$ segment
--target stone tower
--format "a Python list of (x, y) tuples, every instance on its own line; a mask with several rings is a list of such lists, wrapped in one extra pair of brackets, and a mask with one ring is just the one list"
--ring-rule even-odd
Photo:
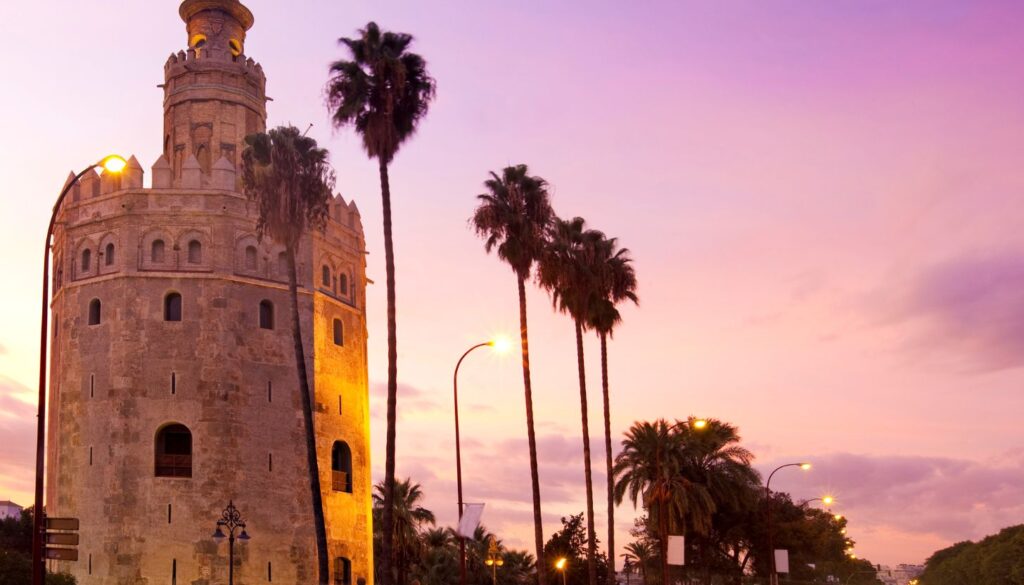
[[(171, 55), (165, 66), (163, 152), (152, 168), (152, 188), (143, 188), (143, 168), (133, 156), (121, 176), (86, 174), (65, 200), (54, 241), (53, 316), (47, 494), (47, 513), (81, 519), (79, 559), (53, 567), (73, 573), (81, 585), (210, 585), (227, 583), (228, 546), (210, 538), (222, 511), (231, 500), (244, 516), (252, 540), (236, 543), (235, 583), (314, 583), (316, 558), (304, 430), (294, 357), (283, 247), (255, 235), (255, 206), (240, 193), (238, 167), (246, 134), (266, 129), (265, 79), (261, 67), (245, 55), (245, 36), (255, 19), (238, 0), (185, 0), (179, 10), (188, 32), (188, 50)], [(372, 585), (371, 495), (365, 305), (365, 245), (358, 209), (338, 196), (331, 203), (327, 230), (306, 235), (298, 255), (300, 319), (314, 396), (315, 434), (330, 553), (332, 583)]]

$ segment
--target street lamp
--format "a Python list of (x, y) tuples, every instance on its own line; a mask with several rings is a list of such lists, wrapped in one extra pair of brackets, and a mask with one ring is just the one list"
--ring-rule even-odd
[[(457, 474), (457, 485), (458, 515), (460, 523), (463, 515), (463, 496), (461, 462), (460, 434), (458, 400), (458, 373), (462, 362), (473, 350), (486, 346), (494, 348), (498, 353), (506, 353), (512, 345), (505, 337), (499, 336), (492, 340), (472, 346), (461, 356), (456, 365), (453, 376), (454, 413)], [(459, 533), (460, 561), (460, 585), (466, 585), (466, 564), (465, 537)]]
[[(249, 540), (250, 538), (245, 529), (246, 525), (242, 519), (239, 511), (233, 506), (233, 502), (229, 501), (229, 505), (222, 513), (222, 518), (217, 521), (217, 527), (212, 537), (218, 544), (228, 537), (229, 544), (229, 585), (233, 585), (234, 551), (235, 533), (236, 529), (242, 529), (237, 539), (244, 542)], [(228, 528), (228, 535), (225, 535), (221, 528)]]
[(73, 177), (63, 188), (54, 205), (45, 240), (41, 301), (41, 323), (37, 425), (35, 494), (34, 498), (32, 565), (33, 585), (43, 585), (45, 580), (45, 565), (43, 557), (45, 523), (43, 497), (46, 417), (46, 359), (48, 348), (48, 329), (49, 281), (51, 241), (58, 213), (64, 199), (74, 185), (87, 173), (101, 167), (112, 173), (120, 173), (128, 164), (120, 155), (110, 155), (90, 165)]
[(496, 572), (497, 567), (503, 566), (504, 562), (501, 552), (494, 537), (492, 535), (489, 540), (489, 544), (487, 557), (484, 563), (492, 568), (492, 581), (493, 585), (497, 585)]
[(774, 546), (772, 537), (771, 516), (771, 500), (770, 483), (775, 473), (782, 469), (790, 467), (798, 467), (802, 470), (806, 471), (810, 469), (812, 464), (805, 462), (799, 463), (792, 463), (781, 465), (771, 472), (767, 481), (765, 489), (766, 495), (766, 526), (767, 530), (769, 554), (770, 580), (770, 585), (777, 585), (777, 581)]
[(566, 574), (567, 558), (561, 556), (555, 563), (555, 568), (561, 572), (562, 576), (563, 585), (566, 585)]

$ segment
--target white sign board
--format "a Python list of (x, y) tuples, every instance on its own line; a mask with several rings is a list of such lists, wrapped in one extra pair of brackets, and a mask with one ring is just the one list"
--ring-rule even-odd
[(670, 535), (668, 538), (668, 546), (667, 563), (670, 565), (685, 565), (685, 536), (676, 536)]
[(468, 538), (473, 538), (476, 529), (480, 522), (484, 508), (484, 504), (464, 504), (463, 516), (460, 520), (457, 531), (459, 535)]
[(774, 551), (775, 561), (775, 569), (776, 573), (790, 573), (788, 550), (782, 549), (777, 549)]

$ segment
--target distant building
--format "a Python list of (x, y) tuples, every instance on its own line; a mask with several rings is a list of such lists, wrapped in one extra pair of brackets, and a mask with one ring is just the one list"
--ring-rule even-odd
[(922, 565), (899, 564), (893, 567), (883, 565), (879, 567), (878, 578), (887, 585), (909, 585), (912, 580), (917, 578), (925, 571)]
[(16, 518), (20, 517), (23, 508), (11, 501), (0, 501), (0, 520), (8, 518)]

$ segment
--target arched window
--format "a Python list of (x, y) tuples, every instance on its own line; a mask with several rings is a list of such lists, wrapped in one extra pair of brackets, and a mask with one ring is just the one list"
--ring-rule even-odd
[(182, 321), (182, 297), (179, 293), (171, 292), (165, 296), (164, 303), (164, 321)]
[(89, 304), (88, 311), (88, 325), (97, 325), (101, 323), (101, 301), (98, 299), (92, 299)]
[(156, 435), (155, 456), (155, 477), (174, 477), (187, 478), (192, 477), (192, 436), (188, 428), (180, 424), (171, 424), (162, 428)]
[(188, 245), (188, 262), (191, 264), (198, 264), (202, 263), (202, 244), (197, 240), (191, 240)]
[(333, 340), (335, 345), (342, 346), (344, 345), (344, 339), (343, 324), (341, 320), (337, 318), (333, 320)]
[(329, 288), (331, 287), (331, 273), (330, 269), (326, 264), (322, 268), (322, 286)]
[(259, 326), (263, 329), (274, 329), (274, 306), (272, 302), (268, 300), (262, 300), (259, 305)]
[(340, 492), (352, 493), (352, 460), (351, 451), (348, 445), (343, 441), (337, 441), (333, 444), (331, 461), (332, 469), (332, 487), (333, 491)]
[(348, 558), (342, 557), (336, 557), (334, 561), (334, 585), (352, 585), (351, 572), (351, 562)]
[(250, 245), (245, 248), (245, 269), (255, 271), (257, 268), (257, 250), (255, 246)]
[(82, 251), (81, 260), (81, 268), (82, 272), (86, 272), (90, 270), (91, 266), (91, 249), (86, 249)]
[(115, 258), (115, 248), (113, 243), (109, 243), (105, 246), (104, 257), (104, 261), (106, 266), (110, 266), (114, 264)]
[(157, 239), (152, 242), (151, 247), (151, 262), (156, 263), (163, 263), (165, 259), (165, 245), (163, 239)]
[(348, 283), (348, 279), (346, 274), (342, 273), (339, 276), (339, 293), (345, 296), (349, 296)]

